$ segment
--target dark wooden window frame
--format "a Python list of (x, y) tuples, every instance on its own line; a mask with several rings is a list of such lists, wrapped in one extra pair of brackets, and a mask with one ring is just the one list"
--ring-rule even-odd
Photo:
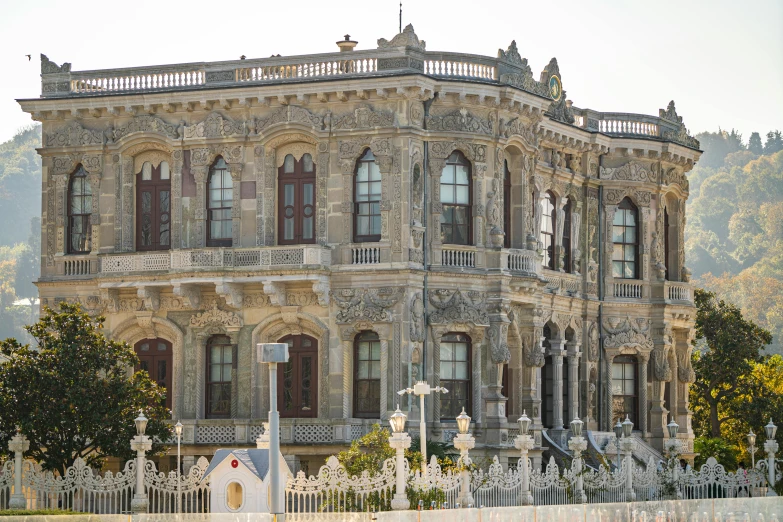
[[(637, 357), (632, 355), (621, 355), (615, 357), (612, 362), (612, 367), (616, 364), (633, 364), (634, 396), (622, 394), (615, 394), (613, 389), (612, 397), (614, 402), (615, 397), (633, 397), (633, 405), (631, 414), (631, 421), (638, 427), (640, 423), (639, 418), (642, 413), (639, 407), (639, 365)], [(610, 374), (610, 386), (614, 387), (613, 367), (611, 376)], [(612, 414), (613, 418), (612, 423), (614, 425), (618, 419), (614, 417), (614, 405), (612, 405)], [(626, 412), (622, 412), (620, 421), (624, 421)], [(623, 376), (623, 381), (628, 380)]]
[(503, 195), (503, 214), (504, 222), (503, 227), (505, 235), (504, 238), (504, 248), (511, 248), (511, 233), (512, 229), (511, 214), (511, 192), (512, 190), (511, 175), (508, 165), (508, 161), (504, 159), (504, 172)]
[[(319, 365), (318, 340), (311, 336), (304, 334), (299, 335), (288, 335), (280, 339), (278, 342), (283, 343), (287, 343), (289, 339), (293, 340), (293, 347), (289, 347), (289, 362), (295, 365), (301, 364), (302, 355), (307, 355), (312, 356), (311, 379), (311, 384), (310, 388), (312, 392), (311, 402), (312, 406), (308, 412), (301, 409), (301, 402), (295, 398), (293, 402), (299, 402), (297, 411), (290, 414), (281, 407), (281, 403), (284, 398), (284, 374), (288, 364), (278, 364), (278, 408), (281, 418), (318, 418), (318, 388), (319, 378), (318, 371)], [(311, 348), (302, 348), (300, 342), (305, 338), (309, 339), (311, 342)], [(293, 387), (298, 393), (301, 383), (295, 381)]]
[[(151, 180), (143, 181), (143, 169), (136, 174), (136, 251), (170, 250), (171, 246), (171, 229), (172, 225), (171, 214), (172, 203), (171, 198), (171, 174), (169, 170), (169, 180), (162, 180), (161, 175), (163, 161), (157, 167), (151, 166)], [(153, 231), (151, 245), (147, 246), (143, 245), (142, 236), (142, 222), (143, 218), (142, 207), (142, 194), (145, 189), (151, 189), (154, 195), (152, 203), (152, 212), (153, 218), (151, 226)], [(160, 245), (160, 228), (162, 223), (161, 218), (165, 213), (160, 210), (161, 192), (168, 192), (168, 209), (169, 245)]]
[[(458, 225), (452, 222), (446, 223), (447, 210), (450, 208), (456, 210), (466, 208), (466, 242), (462, 243), (443, 241), (443, 244), (473, 245), (472, 208), (473, 204), (472, 175), (472, 166), (470, 162), (461, 151), (455, 150), (449, 156), (444, 167), (444, 171), (449, 168), (453, 168), (455, 175), (457, 166), (463, 166), (467, 167), (467, 176), (468, 200), (467, 204), (447, 203), (443, 203), (444, 188), (449, 187), (454, 193), (456, 202), (456, 186), (465, 186), (465, 184), (456, 184), (456, 174), (453, 183), (442, 183), (443, 171), (439, 180), (440, 186), (441, 201), (443, 210), (441, 218), (441, 238), (443, 234), (444, 227), (450, 227), (453, 239), (453, 230)], [(456, 160), (451, 159), (456, 156)]]
[[(354, 203), (353, 226), (353, 230), (354, 242), (358, 243), (363, 242), (377, 242), (381, 240), (380, 219), (381, 219), (380, 208), (382, 193), (377, 193), (377, 199), (369, 199), (359, 202), (359, 187), (360, 183), (368, 185), (374, 182), (368, 178), (368, 181), (360, 182), (358, 178), (359, 169), (363, 163), (368, 163), (368, 175), (371, 163), (378, 168), (373, 155), (373, 160), (368, 160), (364, 159), (368, 152), (372, 153), (371, 149), (367, 148), (356, 163), (354, 171), (354, 194), (353, 199)], [(358, 224), (360, 217), (368, 217), (372, 222), (372, 218), (377, 216), (379, 224), (377, 234), (360, 235), (358, 229)], [(371, 210), (369, 214), (360, 213), (361, 205), (368, 205), (372, 208), (373, 205), (377, 205), (378, 212), (374, 214)], [(382, 175), (378, 169), (380, 177), (376, 182), (382, 184)]]
[[(67, 232), (67, 253), (78, 255), (89, 254), (91, 250), (91, 236), (92, 228), (90, 222), (90, 218), (92, 211), (92, 189), (86, 171), (80, 164), (75, 171), (70, 175), (68, 183), (67, 204), (68, 223)], [(81, 223), (85, 239), (84, 244), (87, 250), (78, 250), (73, 247), (73, 231), (76, 220)], [(84, 202), (89, 200), (90, 209), (90, 213), (84, 213), (74, 214), (72, 206), (74, 196), (82, 198), (82, 209), (84, 209)], [(90, 192), (76, 195), (72, 192), (75, 179), (83, 180), (84, 186), (89, 187)]]
[[(455, 421), (456, 418), (463, 405), (468, 415), (472, 415), (473, 400), (472, 391), (472, 338), (466, 334), (457, 332), (447, 332), (441, 339), (441, 344), (445, 342), (460, 343), (467, 343), (467, 379), (446, 379), (441, 373), (440, 385), (449, 390), (449, 394), (440, 394), (441, 404), (441, 422), (446, 421)], [(449, 384), (455, 382), (467, 382), (467, 395), (465, 404), (457, 404), (459, 410), (456, 415), (448, 411), (447, 404), (457, 400), (455, 397), (455, 386)], [(443, 360), (441, 359), (441, 369), (443, 366)]]
[[(223, 362), (223, 354), (225, 349), (230, 349), (232, 354), (230, 366), (232, 376), (237, 367), (237, 346), (231, 342), (230, 338), (225, 335), (219, 334), (211, 336), (207, 341), (206, 346), (206, 368), (205, 392), (206, 396), (205, 411), (205, 417), (209, 419), (216, 418), (231, 418), (231, 412), (230, 405), (232, 401), (233, 385), (233, 379), (226, 381), (224, 378), (224, 372), (225, 368), (229, 363)], [(214, 411), (212, 408), (212, 395), (216, 386), (224, 386), (227, 384), (229, 388), (228, 405), (228, 411)], [(211, 377), (211, 371), (212, 367), (211, 356), (212, 348), (221, 347), (221, 362), (217, 364), (221, 365), (220, 380), (213, 381)]]
[(564, 213), (563, 233), (562, 246), (564, 252), (563, 261), (563, 270), (568, 273), (572, 273), (571, 231), (573, 206), (571, 198), (567, 198), (563, 209)]
[[(637, 208), (627, 196), (618, 204), (617, 212), (629, 211), (634, 215), (634, 225), (627, 225), (624, 217), (622, 225), (616, 225), (612, 222), (612, 229), (610, 232), (614, 246), (621, 246), (623, 254), (620, 260), (615, 259), (614, 251), (612, 257), (612, 274), (615, 279), (639, 279), (639, 213)], [(614, 241), (614, 229), (617, 227), (623, 227), (623, 242)], [(634, 241), (630, 242), (625, 242), (625, 233), (630, 228), (634, 229)], [(633, 277), (625, 277), (626, 265), (633, 262)], [(633, 260), (626, 260), (626, 248), (633, 248)], [(615, 275), (614, 266), (617, 262), (621, 263), (621, 276)], [(628, 215), (624, 212), (623, 216)], [(614, 215), (616, 220), (617, 214)]]
[[(372, 365), (377, 364), (379, 368), (381, 364), (380, 345), (380, 339), (376, 332), (370, 331), (359, 332), (354, 339), (354, 359), (353, 372), (354, 376), (353, 389), (353, 416), (356, 418), (368, 418), (377, 419), (380, 415), (380, 373), (378, 379), (369, 378), (360, 378), (359, 371), (359, 363), (361, 362), (359, 352), (360, 346), (362, 342), (378, 342), (379, 356), (377, 360), (372, 358), (372, 349), (370, 349), (370, 358), (366, 360)], [(360, 381), (366, 381), (371, 383), (377, 381), (377, 385), (379, 391), (377, 408), (368, 410), (360, 410), (359, 405)], [(369, 374), (372, 375), (372, 370)]]
[[(547, 201), (551, 206), (551, 215), (547, 216), (543, 205), (540, 210), (542, 212), (541, 227), (539, 234), (541, 241), (543, 250), (545, 254), (543, 267), (551, 270), (555, 269), (555, 246), (556, 239), (555, 234), (557, 229), (556, 224), (557, 215), (556, 196), (550, 191), (546, 191), (543, 200)], [(551, 232), (545, 231), (545, 226), (546, 220), (549, 220), (551, 227)], [(549, 247), (543, 239), (545, 235), (549, 240)], [(549, 258), (547, 262), (547, 254)]]
[[(134, 350), (141, 363), (134, 369), (138, 372), (146, 361), (149, 369), (151, 362), (154, 369), (154, 374), (147, 369), (151, 379), (156, 383), (160, 383), (158, 368), (155, 368), (154, 363), (158, 362), (162, 357), (166, 362), (166, 379), (164, 379), (166, 392), (165, 403), (165, 407), (172, 410), (173, 384), (173, 347), (171, 342), (162, 338), (155, 338), (153, 339), (143, 339), (134, 344)], [(156, 349), (145, 352), (141, 351), (141, 346), (146, 343), (151, 346), (154, 343), (162, 343), (166, 345), (166, 349), (161, 355), (161, 351)]]
[[(312, 162), (312, 172), (304, 172), (304, 155), (298, 160), (294, 159), (294, 172), (285, 174), (285, 161), (278, 169), (278, 245), (314, 244), (316, 239), (316, 193), (316, 164)], [(290, 240), (285, 240), (285, 214), (288, 207), (284, 205), (286, 181), (294, 183), (294, 204), (291, 208), (294, 219), (294, 237)], [(312, 205), (303, 205), (304, 187), (308, 183), (312, 185)], [(312, 218), (312, 237), (308, 239), (304, 238), (303, 226), (305, 217)], [(305, 214), (308, 210), (312, 213), (308, 216)]]
[[(226, 161), (222, 157), (218, 156), (213, 163), (209, 170), (206, 187), (206, 208), (207, 220), (206, 224), (207, 234), (207, 247), (232, 247), (232, 237), (224, 237), (212, 238), (211, 224), (216, 221), (223, 222), (227, 221), (232, 223), (233, 189), (233, 179), (230, 183), (230, 187), (223, 187), (222, 182), (225, 179), (223, 174), (228, 172), (228, 166), (221, 168), (216, 167), (220, 160)], [(230, 191), (231, 197), (229, 201), (229, 206), (211, 207), (210, 202), (211, 185), (213, 178), (219, 171), (221, 178), (221, 184), (220, 188), (221, 192)], [(213, 219), (213, 212), (227, 212), (228, 219)], [(221, 203), (225, 204), (226, 200), (221, 197)]]

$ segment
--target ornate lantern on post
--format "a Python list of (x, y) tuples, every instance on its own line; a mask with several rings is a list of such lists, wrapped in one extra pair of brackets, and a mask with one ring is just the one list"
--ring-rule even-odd
[(9, 451), (14, 453), (14, 492), (10, 497), (8, 505), (9, 509), (26, 509), (27, 505), (26, 499), (22, 489), (23, 457), (23, 453), (29, 450), (30, 443), (17, 425), (15, 436), (10, 439), (8, 446)]
[(677, 438), (678, 433), (679, 429), (679, 425), (675, 421), (672, 415), (670, 422), (667, 426), (667, 429), (669, 438), (666, 442), (666, 450), (670, 458), (675, 458), (679, 453), (679, 442)]
[(620, 466), (620, 440), (622, 437), (623, 430), (622, 425), (619, 418), (613, 428), (613, 431), (615, 435), (616, 460), (617, 462), (616, 466), (619, 470)]
[(471, 417), (467, 415), (463, 406), (461, 414), (456, 417), (456, 421), (459, 433), (454, 437), (453, 442), (454, 448), (460, 450), (460, 457), (461, 469), (460, 473), (462, 485), (461, 492), (458, 502), (463, 508), (475, 503), (470, 490), (470, 473), (467, 468), (471, 463), (469, 455), (469, 450), (474, 448), (475, 444), (475, 439), (468, 431), (471, 421)]
[(573, 453), (573, 470), (577, 477), (577, 482), (575, 494), (577, 503), (585, 503), (587, 500), (583, 485), (583, 478), (581, 473), (583, 464), (581, 455), (587, 448), (587, 441), (582, 435), (583, 423), (577, 416), (570, 424), (572, 436), (568, 442), (568, 447)]
[(531, 419), (527, 416), (524, 410), (523, 415), (518, 419), (519, 433), (515, 440), (515, 447), (520, 450), (521, 454), (519, 462), (519, 466), (522, 472), (521, 497), (521, 505), (531, 505), (534, 501), (531, 493), (529, 480), (530, 464), (528, 454), (534, 447), (535, 442), (533, 436), (529, 434), (532, 424)]
[(149, 506), (148, 498), (145, 491), (144, 484), (144, 471), (146, 459), (146, 452), (151, 450), (152, 446), (152, 442), (150, 438), (145, 435), (148, 420), (140, 409), (139, 415), (134, 421), (137, 434), (131, 441), (131, 449), (137, 453), (136, 470), (136, 489), (131, 504), (131, 510), (135, 513), (147, 513)]
[(389, 421), (393, 433), (389, 440), (391, 447), (396, 451), (396, 489), (395, 494), (391, 502), (391, 506), (393, 510), (408, 510), (411, 504), (407, 498), (405, 487), (405, 469), (404, 450), (410, 447), (411, 443), (411, 437), (404, 431), (407, 417), (400, 409), (398, 404), (396, 411), (390, 416)]
[(775, 485), (775, 455), (779, 448), (779, 446), (775, 438), (777, 430), (777, 426), (773, 424), (771, 417), (769, 423), (764, 428), (767, 439), (764, 445), (764, 449), (767, 454), (768, 474), (769, 487), (767, 495), (771, 497), (775, 495), (774, 489)]
[(632, 455), (634, 444), (631, 434), (634, 425), (627, 414), (625, 421), (622, 424), (622, 438), (620, 441), (620, 448), (624, 455), (624, 459), (626, 467), (626, 501), (630, 502), (635, 500), (635, 493), (632, 484), (633, 471), (632, 460)]

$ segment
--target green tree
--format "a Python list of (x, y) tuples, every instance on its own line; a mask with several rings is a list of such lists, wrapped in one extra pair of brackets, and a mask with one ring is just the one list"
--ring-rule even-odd
[[(139, 360), (129, 345), (107, 339), (102, 332), (104, 317), (94, 318), (83, 312), (80, 305), (62, 302), (56, 311), (45, 307), (44, 315), (37, 323), (26, 328), (36, 341), (37, 346), (21, 345), (15, 338), (0, 342), (0, 351), (9, 359), (0, 365), (0, 446), (6, 447), (8, 439), (18, 426), (31, 442), (28, 456), (41, 463), (44, 468), (62, 474), (80, 456), (91, 466), (100, 467), (107, 457), (134, 458), (129, 443), (135, 432), (134, 419), (142, 409), (148, 418), (147, 435), (158, 441), (169, 440), (171, 433), (164, 421), (171, 415), (164, 405), (164, 391), (151, 381), (146, 371), (129, 373)], [(155, 442), (152, 454), (160, 453), (162, 446)]]
[(762, 361), (761, 351), (772, 341), (771, 333), (743, 317), (741, 310), (733, 304), (717, 298), (715, 294), (698, 288), (695, 293), (696, 315), (696, 339), (704, 344), (704, 349), (694, 352), (692, 364), (697, 378), (690, 388), (691, 399), (695, 409), (701, 409), (701, 418), (700, 434), (715, 438), (721, 436), (721, 426), (734, 419), (739, 412), (726, 410), (721, 416), (721, 405), (735, 400), (752, 385), (751, 372), (755, 364)]
[(762, 143), (761, 138), (758, 132), (753, 132), (749, 139), (748, 146), (748, 150), (752, 153), (760, 156), (763, 152), (763, 147)]
[(783, 150), (783, 136), (780, 131), (776, 130), (767, 133), (766, 140), (764, 147), (764, 154), (769, 155), (774, 154), (782, 150)]

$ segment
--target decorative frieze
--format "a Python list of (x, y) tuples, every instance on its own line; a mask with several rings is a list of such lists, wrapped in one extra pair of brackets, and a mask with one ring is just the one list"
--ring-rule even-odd
[(447, 325), (453, 323), (481, 325), (485, 326), (489, 325), (489, 317), (487, 311), (486, 296), (483, 292), (440, 289), (429, 290), (429, 302), (435, 309), (429, 316), (429, 324), (434, 325)]
[(246, 124), (232, 119), (217, 112), (211, 112), (204, 120), (194, 125), (188, 126), (184, 129), (184, 139), (205, 138), (225, 138), (238, 136), (242, 137), (247, 134)]
[(364, 129), (390, 127), (394, 127), (394, 112), (374, 109), (370, 106), (365, 105), (357, 108), (352, 112), (341, 116), (332, 116), (331, 121), (331, 130), (349, 130)]
[(490, 113), (486, 119), (475, 115), (469, 111), (464, 107), (441, 115), (436, 114), (426, 117), (427, 129), (431, 131), (450, 132), (466, 132), (475, 134), (494, 135), (495, 118), (493, 113)]
[(659, 178), (658, 171), (659, 167), (657, 163), (653, 163), (648, 165), (642, 162), (629, 160), (624, 165), (613, 168), (600, 166), (600, 180), (632, 181), (657, 183)]
[(611, 317), (604, 319), (603, 327), (607, 334), (604, 340), (604, 348), (610, 349), (634, 348), (646, 351), (652, 350), (654, 346), (654, 342), (650, 335), (650, 327), (649, 320), (644, 318), (632, 318), (628, 316), (624, 318)]
[(204, 328), (208, 328), (214, 326), (221, 327), (226, 329), (231, 328), (240, 328), (243, 324), (240, 316), (232, 312), (220, 310), (216, 300), (211, 308), (201, 313), (192, 315), (189, 323), (191, 327)]
[(403, 293), (403, 289), (399, 287), (383, 287), (381, 288), (359, 288), (332, 290), (330, 294), (334, 302), (340, 310), (336, 315), (336, 321), (340, 324), (347, 324), (357, 321), (384, 322), (391, 322), (392, 318), (391, 308), (399, 301)]

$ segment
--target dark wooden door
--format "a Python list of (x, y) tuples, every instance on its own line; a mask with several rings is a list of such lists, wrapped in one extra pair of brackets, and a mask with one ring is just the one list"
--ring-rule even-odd
[(287, 343), (289, 347), (289, 361), (285, 364), (278, 365), (278, 409), (282, 418), (312, 418), (317, 417), (318, 363), (318, 352), (317, 341), (312, 337), (304, 335), (288, 336), (278, 341)]
[(278, 236), (278, 243), (282, 245), (315, 243), (315, 167), (309, 154), (305, 154), (298, 162), (290, 155), (286, 156), (283, 166), (279, 167), (278, 178), (279, 195), (278, 200), (278, 221), (279, 225)]
[(173, 355), (172, 346), (170, 342), (164, 339), (156, 338), (158, 339), (147, 339), (137, 342), (134, 347), (140, 363), (136, 370), (143, 370), (147, 371), (151, 379), (166, 390), (165, 406), (171, 410), (172, 404), (172, 365)]
[(163, 162), (157, 167), (151, 167), (150, 163), (145, 163), (137, 177), (136, 205), (137, 209), (136, 238), (137, 250), (141, 251), (160, 250), (166, 250), (170, 249), (171, 214), (171, 185), (168, 164)]

